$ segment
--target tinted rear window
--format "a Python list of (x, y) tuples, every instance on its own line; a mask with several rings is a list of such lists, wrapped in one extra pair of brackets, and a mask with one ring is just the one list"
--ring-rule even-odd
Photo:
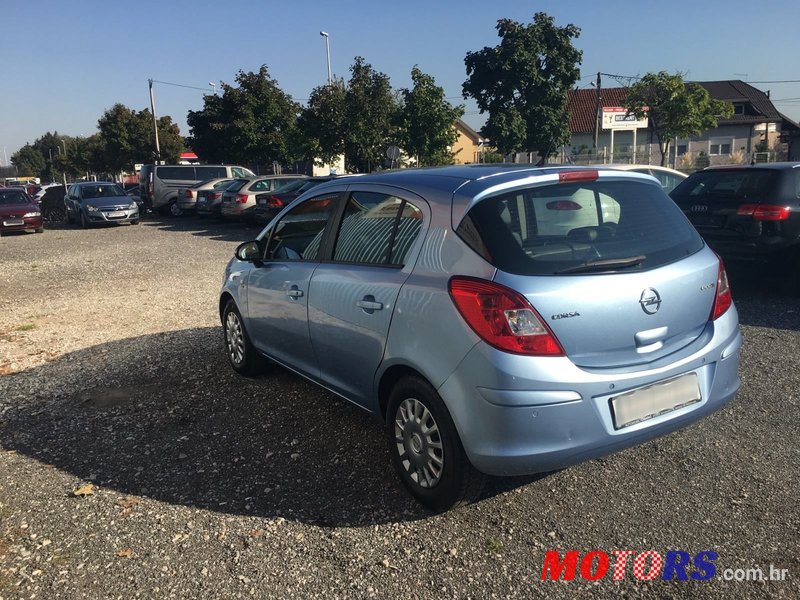
[[(598, 181), (563, 184), (526, 189), (483, 200), (473, 207), (458, 228), (458, 235), (477, 252), (502, 271), (526, 275), (544, 275), (562, 273), (590, 264), (597, 265), (609, 260), (609, 265), (638, 257), (626, 270), (645, 270), (663, 265), (699, 251), (703, 246), (702, 240), (674, 203), (655, 185), (630, 181)], [(596, 271), (618, 270), (619, 266), (592, 269)]]
[(778, 190), (781, 175), (781, 171), (773, 169), (749, 169), (727, 170), (706, 171), (695, 173), (673, 190), (670, 196), (675, 197), (698, 199), (721, 197), (741, 200), (775, 194)]
[(161, 179), (168, 180), (174, 180), (193, 181), (196, 179), (195, 172), (195, 167), (191, 166), (158, 166), (156, 169), (156, 176)]
[(0, 205), (7, 204), (5, 205), (24, 204), (30, 201), (24, 192), (17, 190), (0, 190)]
[(230, 192), (236, 192), (240, 190), (244, 185), (250, 181), (249, 179), (239, 179), (231, 181), (225, 189), (225, 191)]

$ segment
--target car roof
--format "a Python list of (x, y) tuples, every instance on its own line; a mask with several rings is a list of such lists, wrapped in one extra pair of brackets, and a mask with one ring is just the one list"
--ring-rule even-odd
[(394, 185), (401, 187), (425, 187), (450, 194), (468, 182), (479, 182), (490, 188), (494, 184), (526, 177), (553, 175), (563, 171), (598, 170), (598, 168), (567, 165), (555, 165), (539, 167), (528, 164), (470, 164), (439, 167), (430, 167), (415, 169), (403, 169), (363, 175), (359, 176), (359, 184), (366, 184), (370, 183)]
[(707, 167), (702, 171), (722, 170), (754, 169), (769, 169), (780, 170), (800, 168), (800, 162), (776, 162), (772, 163), (757, 163), (752, 165), (748, 164), (734, 165), (718, 165)]
[(92, 181), (90, 182), (79, 182), (75, 184), (71, 184), (74, 185), (80, 186), (97, 185), (120, 185), (118, 184), (113, 182), (105, 181)]

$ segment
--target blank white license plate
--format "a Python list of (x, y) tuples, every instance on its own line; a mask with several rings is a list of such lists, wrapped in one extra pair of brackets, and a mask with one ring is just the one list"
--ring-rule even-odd
[(123, 211), (113, 211), (108, 213), (108, 216), (112, 218), (119, 217), (123, 217), (127, 214)]
[(4, 220), (3, 223), (4, 226), (17, 226), (24, 225), (24, 220), (20, 219), (15, 219), (11, 220)]
[(621, 429), (673, 411), (683, 407), (701, 401), (701, 396), (697, 374), (690, 373), (671, 380), (640, 389), (611, 398), (612, 415), (616, 429)]

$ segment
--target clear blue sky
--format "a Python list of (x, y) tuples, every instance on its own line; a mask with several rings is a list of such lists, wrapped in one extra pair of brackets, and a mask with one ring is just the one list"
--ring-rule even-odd
[[(388, 74), (395, 89), (410, 86), (410, 70), (415, 64), (434, 76), (454, 102), (459, 104), (466, 52), (497, 44), (496, 20), (506, 17), (529, 23), (536, 10), (552, 14), (560, 26), (571, 22), (583, 30), (576, 44), (584, 52), (579, 86), (586, 86), (597, 71), (633, 76), (655, 70), (681, 71), (691, 80), (747, 79), (751, 82), (770, 80), (800, 80), (800, 37), (796, 32), (800, 17), (800, 0), (784, 0), (756, 3), (733, 0), (697, 0), (592, 2), (587, 0), (529, 2), (521, 0), (366, 2), (305, 0), (301, 2), (239, 1), (212, 2), (175, 0), (126, 2), (83, 0), (4, 0), (2, 13), (3, 33), (0, 37), (0, 75), (5, 86), (0, 99), (0, 159), (48, 131), (84, 136), (92, 134), (103, 111), (118, 101), (139, 110), (149, 106), (147, 78), (210, 89), (209, 82), (232, 82), (237, 70), (256, 70), (264, 63), (284, 90), (300, 101), (327, 78), (325, 46), (320, 30), (329, 31), (333, 74), (346, 77), (355, 56), (361, 55), (378, 70)], [(172, 116), (186, 136), (186, 111), (202, 109), (203, 91), (156, 83), (156, 114)], [(800, 84), (753, 84), (772, 93), (776, 106), (794, 120), (800, 119)], [(477, 128), (484, 122), (471, 102), (466, 102), (466, 121)]]

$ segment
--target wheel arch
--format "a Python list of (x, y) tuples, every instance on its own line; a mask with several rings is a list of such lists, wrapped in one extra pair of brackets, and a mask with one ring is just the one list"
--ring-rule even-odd
[(416, 376), (426, 381), (429, 381), (427, 377), (419, 371), (405, 364), (395, 364), (388, 368), (381, 374), (377, 389), (379, 414), (382, 421), (385, 422), (387, 417), (386, 413), (390, 394), (396, 383), (405, 377), (412, 376)]
[(233, 300), (234, 304), (237, 304), (232, 294), (228, 291), (224, 291), (220, 296), (219, 305), (219, 312), (220, 322), (222, 322), (224, 309), (228, 302)]

